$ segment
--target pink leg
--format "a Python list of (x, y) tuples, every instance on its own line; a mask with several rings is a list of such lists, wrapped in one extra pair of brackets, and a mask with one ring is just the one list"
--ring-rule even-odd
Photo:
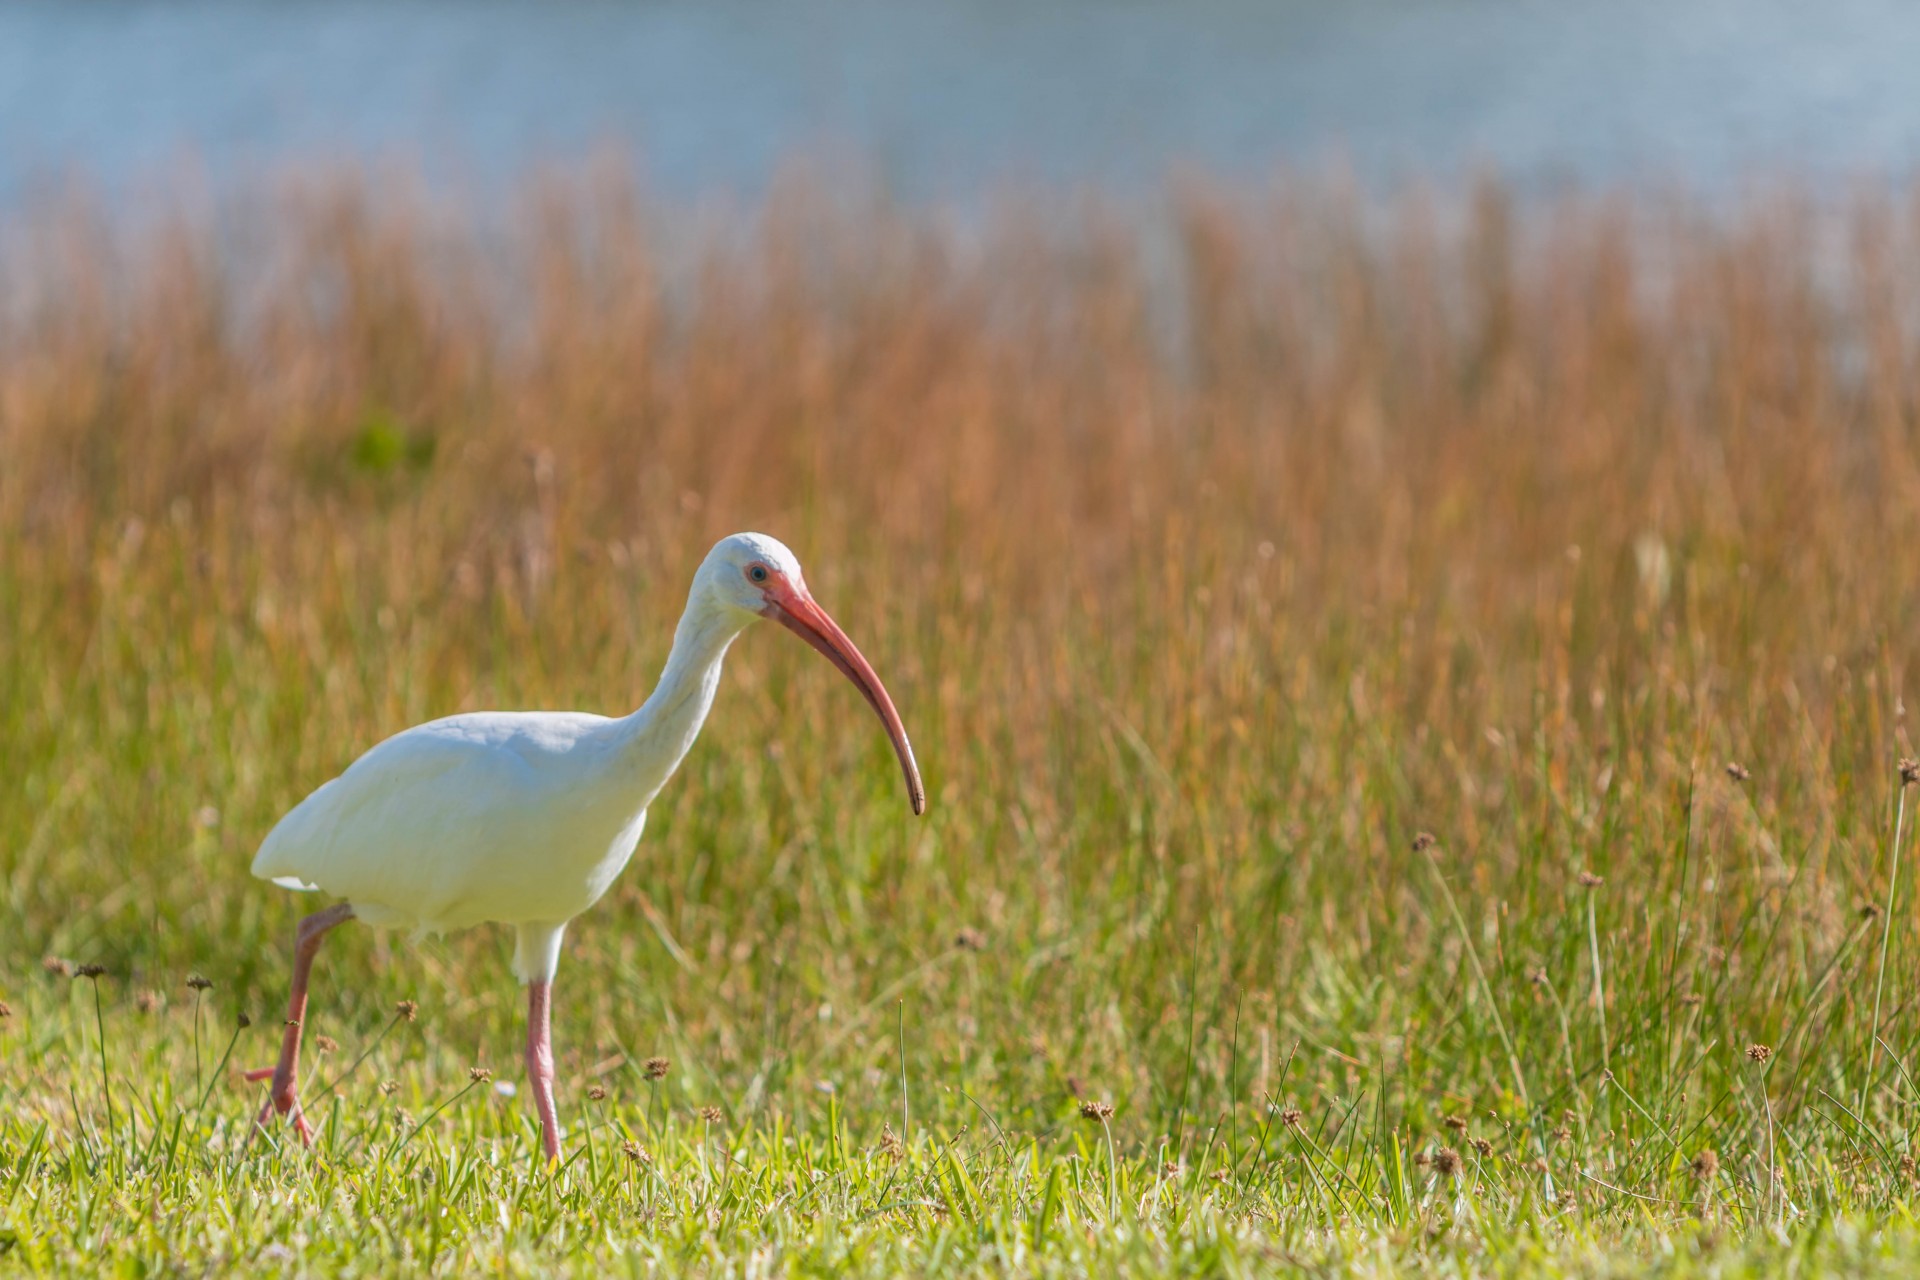
[[(275, 1111), (290, 1116), (304, 1144), (311, 1145), (313, 1129), (300, 1110), (297, 1092), (297, 1071), (310, 971), (323, 937), (329, 931), (355, 915), (352, 906), (344, 902), (303, 919), (298, 926), (289, 1006), (280, 1061), (271, 1071), (272, 1082), (268, 1097), (255, 1122), (264, 1129)], [(247, 1073), (248, 1080), (264, 1078), (266, 1071)]]
[(550, 1164), (560, 1159), (560, 1132), (552, 1086), (554, 1070), (550, 1030), (550, 980), (538, 980), (529, 983), (529, 1006), (526, 1063), (529, 1080), (540, 1117), (545, 1161)]

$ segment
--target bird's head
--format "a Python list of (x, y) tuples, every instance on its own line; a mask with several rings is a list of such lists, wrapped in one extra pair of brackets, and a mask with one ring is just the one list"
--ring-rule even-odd
[(822, 654), (853, 682), (882, 721), (901, 764), (915, 815), (925, 813), (925, 790), (903, 724), (881, 680), (853, 642), (811, 596), (795, 554), (777, 539), (758, 533), (736, 533), (714, 545), (698, 573), (697, 589), (704, 589), (712, 602), (727, 610), (776, 620)]

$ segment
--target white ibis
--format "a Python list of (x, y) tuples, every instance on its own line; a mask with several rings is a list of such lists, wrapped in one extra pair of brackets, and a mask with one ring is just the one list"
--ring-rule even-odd
[(811, 597), (793, 552), (772, 537), (743, 532), (716, 543), (697, 572), (662, 677), (642, 706), (621, 719), (571, 712), (461, 714), (408, 729), (374, 747), (286, 814), (268, 835), (252, 864), (253, 875), (292, 889), (325, 891), (343, 900), (301, 921), (296, 932), (290, 1002), (279, 1064), (249, 1077), (273, 1079), (257, 1123), (268, 1125), (275, 1111), (290, 1118), (305, 1143), (314, 1132), (299, 1108), (297, 1070), (310, 969), (324, 934), (351, 918), (377, 928), (409, 928), (415, 938), (497, 921), (518, 930), (513, 969), (529, 989), (526, 1064), (548, 1162), (560, 1155), (549, 1019), (551, 988), (567, 923), (596, 902), (627, 863), (642, 833), (646, 808), (692, 746), (712, 705), (728, 645), (757, 617), (776, 619), (824, 655), (857, 686), (884, 723), (902, 767), (915, 814), (925, 812), (924, 790), (905, 730), (886, 689), (855, 645)]

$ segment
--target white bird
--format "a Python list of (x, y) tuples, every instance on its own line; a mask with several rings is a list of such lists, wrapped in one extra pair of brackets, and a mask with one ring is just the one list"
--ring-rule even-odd
[(690, 749), (710, 709), (730, 642), (757, 617), (773, 618), (800, 636), (851, 679), (883, 721), (904, 772), (915, 815), (925, 812), (924, 790), (903, 725), (883, 684), (858, 649), (810, 595), (793, 552), (770, 536), (742, 532), (716, 543), (696, 574), (664, 671), (654, 691), (635, 712), (620, 719), (572, 712), (476, 713), (453, 716), (408, 729), (375, 746), (284, 816), (265, 839), (252, 864), (253, 875), (291, 889), (325, 891), (344, 900), (299, 922), (289, 1008), (279, 1064), (248, 1077), (273, 1081), (257, 1122), (265, 1127), (275, 1111), (290, 1118), (306, 1143), (314, 1132), (299, 1108), (297, 1070), (310, 969), (324, 933), (352, 918), (379, 929), (406, 928), (417, 938), (495, 921), (517, 928), (514, 970), (529, 990), (526, 1064), (548, 1162), (560, 1156), (560, 1132), (552, 1090), (549, 1000), (565, 927), (599, 899), (627, 863), (641, 835), (647, 807)]

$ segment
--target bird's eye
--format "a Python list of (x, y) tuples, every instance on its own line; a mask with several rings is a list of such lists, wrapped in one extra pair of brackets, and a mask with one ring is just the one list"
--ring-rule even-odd
[(748, 568), (747, 575), (751, 581), (757, 584), (763, 584), (767, 582), (770, 576), (769, 571), (765, 565), (755, 564)]

